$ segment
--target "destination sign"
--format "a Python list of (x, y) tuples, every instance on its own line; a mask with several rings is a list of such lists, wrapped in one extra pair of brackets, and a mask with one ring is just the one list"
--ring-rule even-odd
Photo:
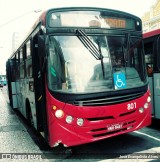
[(114, 28), (126, 28), (126, 20), (122, 19), (114, 18), (105, 18), (106, 25), (107, 23), (109, 27)]

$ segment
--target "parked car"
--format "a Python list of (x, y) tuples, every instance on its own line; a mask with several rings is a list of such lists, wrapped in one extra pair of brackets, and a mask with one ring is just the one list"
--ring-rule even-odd
[(6, 86), (7, 85), (7, 81), (5, 80), (0, 80), (0, 87)]
[(5, 86), (3, 85), (3, 81), (0, 81), (0, 87), (1, 87)]
[(7, 81), (5, 80), (3, 80), (3, 86), (6, 86), (7, 85)]

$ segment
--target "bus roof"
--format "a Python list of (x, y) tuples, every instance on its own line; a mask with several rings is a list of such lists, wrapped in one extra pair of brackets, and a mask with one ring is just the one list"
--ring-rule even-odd
[(154, 31), (147, 32), (143, 34), (143, 39), (147, 38), (158, 35), (160, 34), (160, 29), (156, 29), (158, 30), (152, 30)]
[[(93, 10), (97, 11), (95, 10), (102, 11), (107, 11), (108, 13), (111, 12), (112, 14), (119, 15), (119, 14), (128, 18), (132, 18), (131, 17), (137, 21), (140, 21), (141, 23), (141, 19), (135, 15), (131, 14), (130, 13), (118, 10), (106, 8), (94, 7), (58, 7), (56, 8), (49, 8), (43, 11), (33, 25), (27, 33), (25, 37), (24, 36), (24, 40), (22, 40), (23, 43), (20, 45), (22, 46), (24, 42), (29, 36), (35, 29), (40, 22), (42, 24), (40, 25), (46, 26), (46, 18), (48, 14), (48, 13), (55, 12), (72, 11), (81, 10), (83, 11), (88, 10), (93, 11)], [(19, 47), (12, 53), (14, 54), (11, 54), (10, 58), (12, 58), (19, 48)]]
[[(37, 22), (41, 21), (44, 26), (45, 24), (45, 19), (48, 12), (53, 11), (60, 11), (69, 10), (67, 11), (71, 10), (69, 11), (78, 10), (95, 10), (106, 11), (115, 12), (113, 13), (117, 14), (115, 13), (125, 15), (129, 17), (135, 17), (133, 18), (141, 20), (138, 16), (131, 14), (130, 13), (119, 10), (111, 9), (107, 8), (93, 7), (63, 7), (61, 8), (51, 8), (47, 9), (44, 11), (42, 13), (39, 17), (37, 21)], [(37, 26), (37, 23), (36, 24)]]

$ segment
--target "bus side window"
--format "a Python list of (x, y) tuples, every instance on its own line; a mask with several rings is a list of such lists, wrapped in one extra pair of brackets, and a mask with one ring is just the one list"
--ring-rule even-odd
[(32, 40), (29, 40), (26, 44), (26, 76), (29, 78), (31, 78), (33, 73), (32, 64), (31, 48), (31, 42), (30, 41)]
[(12, 59), (11, 68), (11, 70), (12, 80), (10, 81), (15, 82), (16, 80), (16, 58), (15, 55)]
[(144, 46), (145, 54), (145, 59), (147, 72), (148, 76), (152, 76), (153, 72), (153, 42), (148, 42), (150, 43), (146, 43)]
[(20, 54), (16, 53), (15, 55), (15, 59), (16, 71), (16, 79), (19, 79), (19, 56), (18, 55)]
[(19, 59), (20, 63), (20, 77), (21, 79), (24, 78), (25, 74), (24, 63), (23, 50), (21, 49), (19, 54), (20, 56), (19, 57), (20, 61)]
[(26, 44), (26, 57), (29, 58), (27, 57), (31, 56), (31, 46), (30, 39)]

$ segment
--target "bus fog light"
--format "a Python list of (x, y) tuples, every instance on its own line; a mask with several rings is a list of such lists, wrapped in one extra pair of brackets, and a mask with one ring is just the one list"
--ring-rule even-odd
[(147, 103), (146, 104), (145, 102), (144, 107), (146, 110), (149, 106), (149, 104)]
[(139, 108), (139, 112), (142, 113), (144, 112), (144, 108)]
[(64, 114), (63, 110), (58, 110), (55, 112), (55, 116), (58, 118), (62, 118), (64, 115)]
[(151, 102), (151, 97), (149, 96), (148, 95), (147, 102)]
[(81, 118), (78, 118), (77, 121), (77, 125), (82, 126), (84, 122), (85, 121)]
[(66, 121), (68, 124), (72, 123), (73, 119), (73, 117), (72, 116), (68, 116), (66, 117)]

